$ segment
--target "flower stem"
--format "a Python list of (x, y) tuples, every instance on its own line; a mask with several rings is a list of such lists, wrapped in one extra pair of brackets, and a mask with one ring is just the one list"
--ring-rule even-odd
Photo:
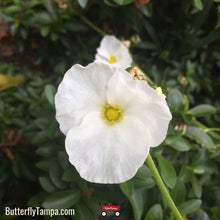
[(152, 158), (150, 154), (149, 154), (146, 160), (147, 165), (148, 165), (151, 170), (155, 180), (162, 194), (162, 195), (166, 200), (170, 208), (175, 216), (177, 220), (183, 220), (183, 218), (176, 206), (168, 192), (162, 180), (158, 171)]
[(220, 140), (220, 135), (214, 131), (219, 131), (219, 129), (217, 128), (209, 128), (204, 125), (198, 121), (194, 118), (193, 117), (192, 124), (194, 125), (201, 129), (205, 132), (209, 134), (211, 136), (217, 139), (218, 140)]
[(108, 35), (98, 27), (91, 22), (85, 17), (81, 15), (77, 14), (76, 14), (80, 19), (94, 30), (96, 31), (103, 36)]

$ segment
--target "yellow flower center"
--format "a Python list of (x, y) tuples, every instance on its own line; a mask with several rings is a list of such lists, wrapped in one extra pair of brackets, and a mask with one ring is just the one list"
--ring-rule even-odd
[(116, 62), (117, 62), (117, 60), (115, 56), (111, 56), (108, 61), (111, 65), (112, 64)]
[(123, 118), (123, 111), (119, 106), (115, 105), (112, 105), (108, 104), (104, 106), (102, 111), (101, 114), (102, 117), (108, 124), (113, 125), (120, 122)]

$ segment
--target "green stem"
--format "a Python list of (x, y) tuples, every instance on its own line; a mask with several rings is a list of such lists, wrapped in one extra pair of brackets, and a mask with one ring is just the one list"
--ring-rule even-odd
[(150, 154), (149, 154), (146, 160), (147, 165), (148, 165), (151, 170), (157, 184), (162, 194), (162, 195), (166, 200), (170, 208), (175, 216), (177, 220), (183, 220), (183, 218), (176, 206), (168, 192), (162, 180), (158, 171)]
[(218, 140), (220, 140), (220, 135), (214, 131), (219, 131), (215, 129), (211, 129), (207, 127), (198, 121), (194, 118), (193, 117), (192, 124), (194, 125), (201, 129), (205, 132), (209, 134), (211, 136), (217, 139)]
[(96, 31), (103, 36), (108, 35), (98, 27), (88, 20), (86, 17), (76, 14), (79, 18), (94, 30)]

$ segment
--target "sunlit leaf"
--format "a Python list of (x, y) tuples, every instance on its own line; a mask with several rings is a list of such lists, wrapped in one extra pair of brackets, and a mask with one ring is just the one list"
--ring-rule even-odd
[(9, 76), (1, 74), (0, 75), (0, 91), (6, 90), (7, 89), (11, 87), (15, 87), (17, 86), (24, 81), (24, 77), (21, 75), (13, 76)]

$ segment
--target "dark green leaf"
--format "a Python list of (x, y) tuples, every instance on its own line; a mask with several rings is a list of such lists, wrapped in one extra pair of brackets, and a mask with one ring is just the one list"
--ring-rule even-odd
[(174, 112), (175, 112), (184, 108), (183, 103), (183, 96), (180, 92), (180, 91), (176, 89), (172, 89), (168, 94), (167, 99), (167, 101), (171, 111)]
[(155, 205), (151, 207), (147, 214), (145, 218), (145, 220), (162, 220), (163, 218), (163, 211), (160, 204), (155, 204)]
[(121, 183), (120, 186), (121, 189), (124, 194), (129, 198), (131, 198), (133, 194), (134, 188), (133, 183), (130, 181), (126, 181), (128, 182)]
[(155, 180), (154, 182), (153, 178), (149, 177), (148, 178), (144, 180), (145, 179), (141, 179), (135, 178), (131, 181), (134, 183), (135, 188), (139, 188), (146, 189), (152, 188), (155, 184)]
[(169, 188), (173, 188), (175, 186), (176, 182), (176, 174), (175, 170), (171, 164), (160, 155), (158, 154), (156, 155), (158, 162), (159, 166), (161, 175), (164, 181)]
[(44, 190), (51, 193), (52, 192), (56, 191), (56, 187), (54, 185), (48, 177), (39, 177), (39, 181), (41, 185)]
[(46, 208), (60, 209), (69, 208), (71, 207), (78, 202), (81, 196), (81, 195), (80, 191), (76, 190), (66, 190), (68, 191), (64, 191), (56, 192), (47, 197), (45, 201), (43, 203), (43, 207)]
[(185, 202), (178, 207), (181, 213), (186, 214), (192, 213), (198, 210), (201, 205), (202, 201), (198, 199), (194, 199), (190, 200), (186, 202)]
[(202, 117), (207, 115), (214, 114), (216, 112), (216, 108), (213, 107), (213, 106), (206, 104), (202, 104), (204, 105), (199, 105), (195, 107), (190, 110), (190, 114), (196, 117)]
[(22, 10), (21, 6), (16, 5), (12, 5), (4, 9), (4, 13), (9, 14), (17, 13), (21, 11)]
[(203, 210), (199, 209), (197, 212), (198, 219), (201, 220), (210, 220), (208, 216)]
[(66, 187), (66, 183), (61, 180), (61, 179), (63, 172), (62, 168), (59, 165), (56, 161), (52, 161), (54, 162), (51, 162), (49, 170), (49, 174), (50, 178), (55, 186), (60, 189), (64, 189)]
[(28, 204), (27, 202), (28, 206), (37, 207), (41, 207), (42, 203), (48, 195), (48, 193), (44, 192), (42, 192), (38, 194), (31, 197), (28, 202)]
[(49, 84), (45, 86), (45, 88), (44, 92), (47, 99), (52, 106), (54, 106), (54, 98), (56, 91), (55, 87), (52, 85)]
[(176, 183), (174, 187), (171, 191), (171, 195), (176, 205), (178, 205), (182, 203), (185, 199), (186, 194), (186, 190), (185, 186), (183, 182), (180, 178), (177, 178), (177, 179)]
[(42, 170), (47, 171), (48, 171), (50, 166), (51, 162), (50, 160), (43, 160), (41, 161), (40, 161), (36, 163), (36, 167), (37, 167)]
[(170, 146), (175, 149), (179, 151), (188, 151), (190, 149), (190, 145), (189, 144), (183, 137), (174, 136), (170, 136), (166, 138), (165, 143), (165, 144)]
[(152, 176), (152, 174), (150, 170), (146, 165), (142, 165), (138, 170), (135, 176), (136, 177), (140, 179), (144, 180)]
[(187, 126), (186, 132), (185, 135), (191, 139), (194, 140), (203, 147), (209, 149), (214, 149), (215, 147), (213, 142), (209, 135), (205, 133), (205, 132), (200, 129), (196, 127), (191, 126)]
[(134, 219), (136, 220), (140, 220), (142, 215), (143, 209), (143, 199), (141, 195), (141, 191), (138, 189), (134, 189), (133, 183), (131, 181), (127, 181), (127, 182), (122, 183), (121, 182), (120, 187), (122, 191), (128, 198), (132, 206), (134, 214)]
[(194, 193), (197, 198), (201, 198), (202, 192), (202, 187), (199, 181), (195, 176), (192, 180), (192, 188)]
[(39, 12), (35, 14), (32, 18), (32, 22), (38, 24), (49, 24), (53, 23), (53, 20), (51, 16), (46, 12), (42, 11), (43, 12)]
[[(76, 204), (76, 209), (75, 207), (76, 212), (77, 220), (91, 220), (89, 219), (93, 220), (92, 219), (96, 220), (97, 219), (91, 211), (93, 211), (93, 210), (88, 208), (88, 207), (85, 203), (85, 202), (81, 200), (80, 202)], [(101, 214), (101, 209), (100, 212)], [(97, 216), (97, 213), (96, 214)]]

